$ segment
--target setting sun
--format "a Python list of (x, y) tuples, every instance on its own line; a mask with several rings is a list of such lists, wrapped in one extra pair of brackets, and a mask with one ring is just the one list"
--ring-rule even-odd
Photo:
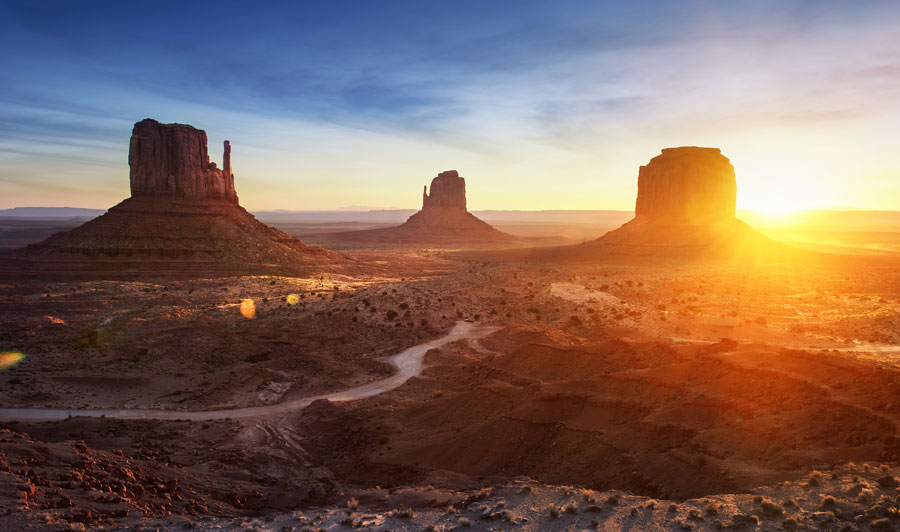
[(382, 532), (823, 530), (900, 531), (900, 45), (900, 2), (719, 1), (315, 2), (79, 2), (0, 1), (0, 346), (0, 530), (42, 532), (101, 530)]
[(737, 174), (739, 189), (737, 201), (738, 208), (769, 215), (784, 215), (799, 211), (823, 208), (837, 204), (828, 187), (829, 180), (822, 178), (830, 175), (827, 169), (815, 161), (784, 158), (771, 160), (749, 161), (741, 160)]

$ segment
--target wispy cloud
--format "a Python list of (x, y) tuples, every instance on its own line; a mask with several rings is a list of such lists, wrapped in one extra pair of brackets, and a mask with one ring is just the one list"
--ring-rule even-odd
[[(496, 176), (496, 194), (515, 178), (537, 198), (541, 173), (553, 173), (573, 187), (593, 186), (599, 174), (615, 192), (606, 207), (629, 205), (635, 163), (668, 143), (711, 142), (739, 150), (765, 149), (765, 139), (818, 131), (824, 142), (838, 142), (837, 133), (851, 124), (862, 148), (882, 160), (884, 117), (900, 114), (900, 53), (895, 44), (900, 4), (887, 2), (847, 3), (769, 0), (747, 4), (652, 2), (518, 2), (514, 4), (463, 1), (443, 4), (408, 2), (293, 4), (251, 7), (239, 2), (67, 3), (4, 2), (0, 10), (0, 164), (53, 182), (46, 160), (56, 158), (97, 169), (100, 189), (121, 169), (131, 123), (146, 117), (193, 123), (209, 130), (212, 141), (222, 135), (241, 139), (250, 172), (274, 186), (295, 186), (298, 165), (323, 183), (353, 181), (340, 172), (377, 173), (392, 194), (407, 186), (395, 175), (421, 171), (431, 159), (436, 166), (470, 164)], [(333, 200), (372, 204), (363, 187), (352, 187), (351, 197)], [(316, 199), (327, 198), (324, 183)]]

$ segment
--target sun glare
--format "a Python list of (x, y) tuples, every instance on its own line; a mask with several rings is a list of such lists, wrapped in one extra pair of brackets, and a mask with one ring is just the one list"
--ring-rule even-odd
[(5, 370), (11, 368), (21, 362), (26, 357), (23, 353), (16, 351), (2, 351), (0, 354), (0, 371)]
[(243, 299), (240, 305), (240, 312), (242, 316), (248, 319), (254, 319), (256, 312), (255, 304), (253, 299)]
[(756, 161), (740, 168), (738, 172), (738, 208), (753, 211), (767, 217), (783, 218), (801, 211), (821, 208), (836, 203), (830, 195), (826, 180), (821, 177), (828, 171), (815, 161), (787, 159), (787, 158), (762, 161)]

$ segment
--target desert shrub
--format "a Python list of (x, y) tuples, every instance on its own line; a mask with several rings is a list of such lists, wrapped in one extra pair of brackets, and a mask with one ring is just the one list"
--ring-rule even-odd
[(571, 504), (564, 507), (564, 512), (570, 514), (577, 514), (578, 510), (576, 506)]
[(821, 505), (824, 506), (834, 506), (836, 503), (836, 499), (832, 496), (827, 496), (823, 498)]
[(735, 525), (739, 525), (738, 526), (746, 524), (757, 526), (759, 525), (759, 520), (756, 515), (748, 514), (735, 514), (732, 519)]
[(761, 509), (764, 514), (771, 516), (778, 516), (784, 514), (784, 508), (780, 505), (770, 500), (763, 500), (760, 504)]
[(415, 517), (411, 508), (402, 508), (398, 510), (397, 510), (395, 514), (397, 517), (405, 519)]
[(890, 530), (893, 528), (891, 522), (886, 518), (879, 518), (871, 522), (871, 528), (875, 530)]
[(881, 488), (895, 488), (900, 487), (900, 482), (897, 478), (890, 475), (886, 475), (875, 480)]
[(458, 521), (458, 525), (461, 527), (469, 527), (472, 525), (471, 524), (470, 520), (464, 517), (461, 517)]
[(782, 523), (782, 528), (786, 530), (794, 530), (798, 528), (799, 524), (796, 520), (792, 518), (787, 518), (789, 519), (785, 519)]
[(559, 518), (560, 516), (560, 512), (558, 508), (554, 506), (550, 506), (548, 510), (548, 515), (553, 518)]

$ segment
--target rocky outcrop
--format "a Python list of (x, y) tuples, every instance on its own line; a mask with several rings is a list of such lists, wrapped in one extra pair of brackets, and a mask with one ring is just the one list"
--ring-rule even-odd
[(151, 196), (163, 196), (188, 199), (223, 201), (238, 204), (230, 164), (230, 142), (224, 141), (223, 169), (218, 169), (216, 164), (209, 160), (206, 133), (189, 125), (179, 124), (163, 124), (151, 119), (145, 119), (134, 125), (130, 143), (129, 157), (131, 193), (132, 197)]
[(361, 231), (328, 234), (328, 240), (335, 241), (361, 242), (382, 244), (426, 246), (491, 245), (513, 241), (516, 237), (500, 231), (467, 211), (465, 179), (455, 170), (443, 171), (431, 181), (430, 194), (427, 185), (423, 193), (423, 207), (400, 226)]
[(735, 169), (717, 148), (680, 147), (665, 149), (639, 170), (635, 218), (594, 241), (553, 252), (560, 257), (565, 256), (582, 260), (608, 260), (618, 255), (632, 261), (636, 256), (647, 260), (657, 257), (667, 260), (672, 258), (701, 259), (720, 257), (738, 261), (781, 259), (792, 255), (790, 248), (772, 241), (735, 217), (736, 189)]
[(56, 234), (44, 241), (13, 252), (16, 258), (31, 261), (27, 267), (33, 270), (89, 271), (98, 275), (108, 275), (112, 272), (167, 274), (186, 272), (191, 275), (219, 272), (241, 273), (305, 271), (311, 267), (345, 262), (346, 258), (338, 253), (308, 246), (290, 235), (261, 223), (239, 205), (230, 164), (230, 143), (225, 140), (222, 170), (208, 160), (206, 132), (181, 124), (161, 124), (154, 120), (147, 119), (135, 124), (130, 145), (129, 158), (132, 195), (100, 216), (72, 230)]
[(663, 149), (662, 154), (655, 157), (645, 166), (640, 167), (638, 179), (638, 191), (635, 210), (636, 219), (674, 225), (691, 224), (705, 224), (734, 218), (737, 188), (734, 168), (717, 148), (681, 147)]
[(462, 210), (466, 210), (466, 200), (465, 179), (459, 176), (457, 170), (449, 170), (440, 173), (437, 177), (433, 178), (431, 185), (431, 192), (429, 195), (427, 187), (423, 192), (423, 210), (432, 207), (454, 207)]

